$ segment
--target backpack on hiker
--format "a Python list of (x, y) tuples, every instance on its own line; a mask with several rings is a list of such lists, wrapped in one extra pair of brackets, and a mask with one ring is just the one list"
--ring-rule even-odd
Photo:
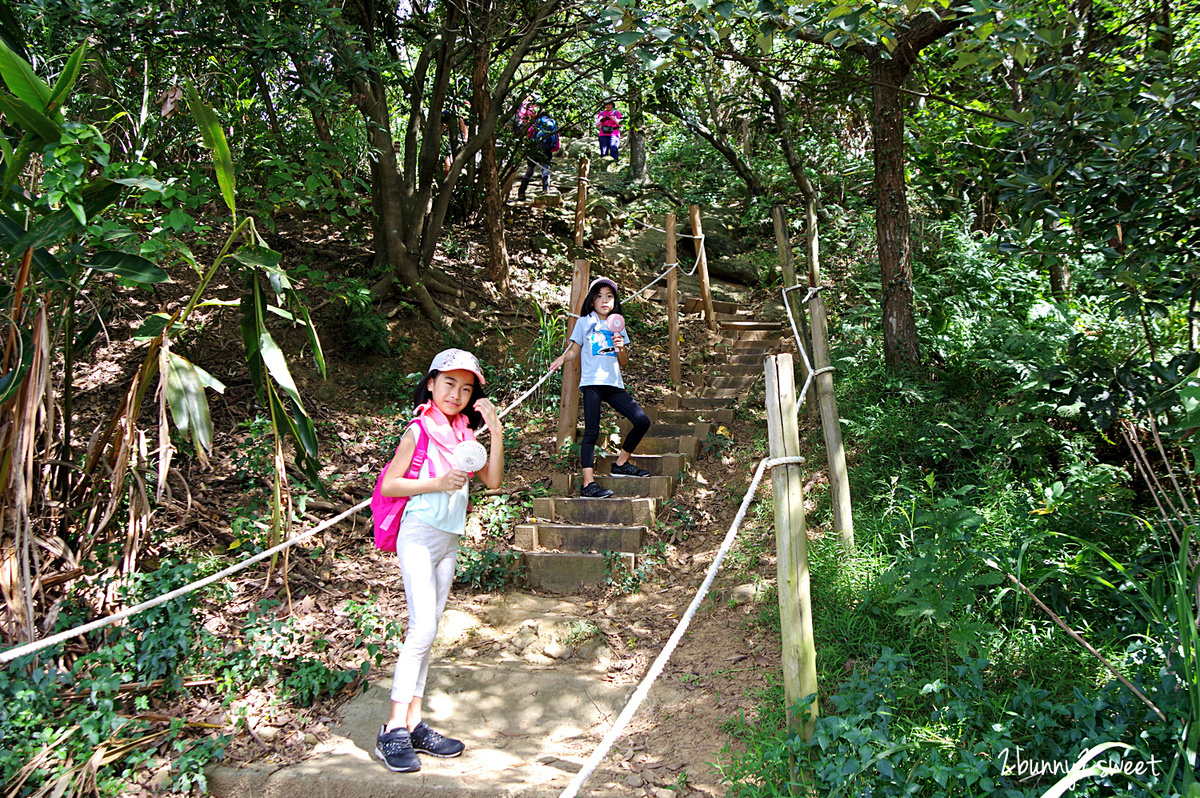
[[(390, 465), (390, 459), (389, 464), (385, 466), (378, 478), (370, 503), (374, 529), (375, 548), (390, 552), (396, 552), (398, 534), (404, 509), (410, 497), (394, 497), (384, 496), (381, 491), (384, 478)], [(419, 419), (414, 419), (408, 427), (416, 427), (417, 443), (405, 478), (416, 478), (427, 456), (428, 440)]]
[(535, 144), (541, 149), (550, 153), (558, 152), (560, 148), (560, 143), (557, 124), (553, 118), (542, 114), (534, 123), (531, 136)]

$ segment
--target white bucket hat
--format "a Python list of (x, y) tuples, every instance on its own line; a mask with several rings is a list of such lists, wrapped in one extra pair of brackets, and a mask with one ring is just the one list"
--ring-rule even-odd
[(431, 363), (428, 371), (437, 371), (442, 372), (461, 369), (472, 373), (478, 378), (480, 386), (486, 383), (478, 360), (474, 355), (461, 349), (447, 349), (437, 354)]

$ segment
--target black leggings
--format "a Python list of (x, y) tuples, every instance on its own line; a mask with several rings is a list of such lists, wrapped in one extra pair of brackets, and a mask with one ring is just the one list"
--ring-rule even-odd
[(621, 450), (632, 453), (643, 438), (651, 423), (646, 414), (629, 393), (622, 388), (599, 385), (581, 386), (585, 424), (580, 450), (581, 468), (594, 468), (594, 449), (599, 437), (599, 425), (601, 402), (606, 402), (632, 422), (633, 427), (624, 440)]

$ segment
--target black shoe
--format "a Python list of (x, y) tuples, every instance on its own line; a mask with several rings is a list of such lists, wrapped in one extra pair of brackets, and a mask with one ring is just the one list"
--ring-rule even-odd
[(586, 498), (607, 498), (613, 496), (613, 491), (602, 487), (595, 481), (581, 487), (580, 496)]
[(630, 462), (619, 465), (615, 463), (612, 465), (610, 471), (613, 476), (618, 476), (646, 477), (650, 475), (648, 471), (637, 467)]
[(386, 726), (381, 726), (377, 739), (376, 756), (382, 760), (388, 769), (394, 772), (415, 772), (421, 769), (420, 761), (413, 748), (408, 729), (398, 728), (387, 733)]
[(422, 722), (411, 731), (411, 740), (414, 751), (444, 758), (458, 757), (463, 751), (466, 746), (459, 740), (445, 737), (432, 729)]

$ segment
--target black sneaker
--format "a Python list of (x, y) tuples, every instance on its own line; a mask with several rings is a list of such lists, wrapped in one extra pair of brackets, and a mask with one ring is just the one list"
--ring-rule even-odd
[(580, 496), (586, 498), (607, 498), (613, 496), (613, 491), (602, 487), (594, 481), (581, 487)]
[(457, 757), (462, 753), (465, 747), (460, 740), (445, 737), (421, 722), (411, 731), (411, 742), (415, 751), (443, 758)]
[(387, 733), (386, 726), (381, 726), (377, 739), (376, 756), (383, 761), (388, 769), (394, 772), (412, 772), (419, 771), (421, 767), (419, 758), (414, 751), (409, 732), (406, 728), (397, 728)]
[(637, 467), (631, 462), (627, 462), (619, 465), (615, 463), (612, 465), (610, 471), (613, 476), (618, 476), (646, 477), (650, 475), (649, 471)]

